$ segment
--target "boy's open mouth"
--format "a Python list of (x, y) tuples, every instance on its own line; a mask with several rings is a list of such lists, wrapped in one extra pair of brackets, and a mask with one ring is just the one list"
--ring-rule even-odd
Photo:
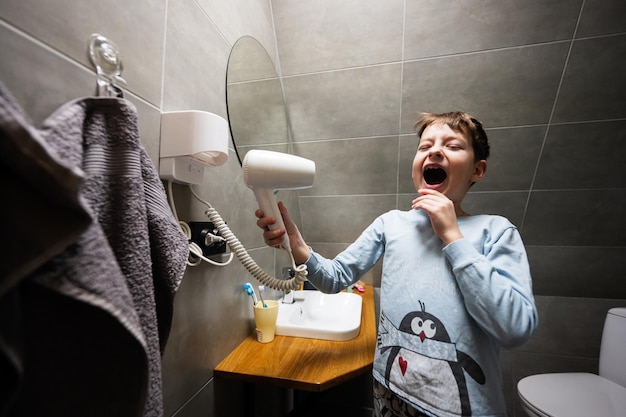
[(435, 166), (426, 167), (423, 173), (423, 177), (426, 183), (430, 185), (435, 185), (443, 183), (447, 177), (446, 171), (442, 168)]

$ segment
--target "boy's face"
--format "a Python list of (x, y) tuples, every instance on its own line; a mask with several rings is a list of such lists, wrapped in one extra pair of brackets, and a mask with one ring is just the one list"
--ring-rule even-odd
[(453, 201), (456, 206), (460, 204), (471, 184), (482, 179), (486, 172), (486, 160), (475, 161), (475, 154), (470, 140), (464, 132), (453, 131), (447, 124), (431, 124), (423, 131), (413, 163), (412, 170), (412, 177), (416, 190), (425, 189), (432, 189), (440, 192)]

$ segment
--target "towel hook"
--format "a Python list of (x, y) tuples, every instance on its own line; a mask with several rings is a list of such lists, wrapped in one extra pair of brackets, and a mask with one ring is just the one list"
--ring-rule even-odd
[(95, 66), (97, 75), (97, 96), (103, 96), (123, 98), (124, 94), (118, 84), (127, 85), (127, 83), (121, 76), (123, 67), (118, 47), (112, 41), (99, 34), (95, 33), (91, 35), (89, 45), (89, 54), (92, 64)]

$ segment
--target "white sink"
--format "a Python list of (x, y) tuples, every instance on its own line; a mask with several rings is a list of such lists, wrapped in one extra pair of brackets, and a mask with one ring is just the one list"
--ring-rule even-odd
[(342, 292), (335, 294), (327, 294), (312, 290), (294, 291), (295, 302), (291, 304), (282, 303), (282, 298), (279, 302), (279, 308), (276, 327), (276, 334), (279, 335), (337, 341), (343, 341), (355, 338), (360, 332), (362, 304), (362, 296), (352, 293)]

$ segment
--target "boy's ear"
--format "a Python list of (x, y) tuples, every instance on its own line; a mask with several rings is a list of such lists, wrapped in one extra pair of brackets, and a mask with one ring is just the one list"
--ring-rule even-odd
[(480, 160), (475, 163), (475, 164), (474, 172), (471, 179), (471, 182), (477, 182), (483, 179), (483, 178), (486, 174), (487, 168), (487, 164), (486, 160)]

